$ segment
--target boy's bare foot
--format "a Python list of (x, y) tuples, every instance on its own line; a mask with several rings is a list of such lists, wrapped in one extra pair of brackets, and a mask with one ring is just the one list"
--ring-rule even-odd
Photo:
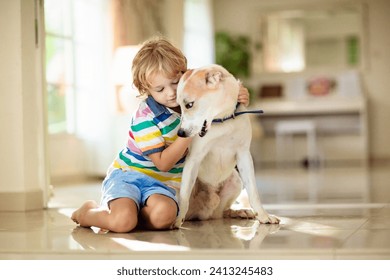
[(73, 221), (83, 227), (89, 227), (92, 225), (88, 225), (84, 220), (85, 217), (89, 210), (93, 209), (97, 209), (99, 206), (96, 202), (92, 200), (89, 200), (85, 202), (84, 203), (82, 206), (72, 213), (71, 218)]

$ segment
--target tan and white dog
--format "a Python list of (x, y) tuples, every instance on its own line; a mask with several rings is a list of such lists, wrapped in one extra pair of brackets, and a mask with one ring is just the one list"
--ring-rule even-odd
[[(239, 115), (241, 111), (245, 111), (245, 107), (241, 105), (237, 106), (237, 100), (240, 84), (226, 69), (218, 65), (212, 65), (205, 67), (187, 71), (180, 80), (177, 90), (177, 101), (181, 107), (182, 113), (181, 126), (177, 134), (182, 137), (194, 137), (187, 157), (182, 179), (182, 184), (180, 190), (179, 205), (180, 211), (174, 227), (180, 227), (184, 220), (191, 220), (196, 219), (203, 220), (227, 217), (257, 218), (261, 223), (279, 223), (279, 219), (267, 213), (262, 206), (256, 184), (252, 157), (250, 153), (251, 131), (251, 123), (248, 115)], [(232, 206), (241, 192), (243, 185), (246, 189), (252, 209), (231, 210)]]

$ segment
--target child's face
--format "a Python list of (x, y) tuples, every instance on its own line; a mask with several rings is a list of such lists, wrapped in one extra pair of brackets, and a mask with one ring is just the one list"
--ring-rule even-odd
[(169, 78), (164, 75), (160, 73), (156, 73), (150, 77), (149, 81), (151, 85), (149, 91), (153, 98), (159, 103), (167, 107), (172, 108), (179, 106), (176, 100), (176, 93), (177, 87), (181, 74), (179, 74), (174, 78)]

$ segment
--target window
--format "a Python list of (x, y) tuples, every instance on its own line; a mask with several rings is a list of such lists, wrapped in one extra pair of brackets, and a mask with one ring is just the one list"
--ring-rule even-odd
[(73, 20), (73, 1), (51, 0), (45, 0), (45, 8), (46, 46), (46, 73), (48, 109), (48, 127), (49, 133), (70, 132), (74, 132), (74, 124), (72, 120), (74, 117), (74, 95), (75, 91), (74, 54), (75, 45)]
[[(96, 119), (97, 110), (102, 111), (102, 106), (107, 106), (106, 100), (101, 100), (107, 96), (107, 84), (110, 80), (108, 67), (111, 51), (111, 37), (109, 21), (109, 0), (45, 0), (46, 50), (46, 73), (48, 109), (48, 127), (49, 133), (69, 133), (79, 135), (91, 132), (91, 127)], [(92, 100), (94, 105), (90, 106)]]

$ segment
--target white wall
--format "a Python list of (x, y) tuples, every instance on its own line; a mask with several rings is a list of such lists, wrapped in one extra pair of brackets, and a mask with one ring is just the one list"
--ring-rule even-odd
[[(387, 124), (390, 119), (390, 57), (389, 53), (390, 41), (390, 37), (388, 31), (390, 24), (390, 1), (386, 0), (357, 0), (352, 3), (363, 3), (367, 9), (367, 15), (364, 24), (367, 28), (365, 42), (367, 46), (365, 56), (366, 65), (362, 70), (362, 78), (368, 98), (369, 106), (368, 120), (369, 124), (369, 153), (371, 158), (381, 159), (385, 158), (390, 159), (390, 125)], [(276, 0), (272, 1), (262, 0), (248, 0), (244, 1), (234, 0), (214, 0), (215, 31), (228, 31), (234, 34), (246, 34), (250, 36), (255, 32), (255, 26), (257, 22), (256, 16), (260, 12), (269, 9), (281, 8), (290, 9), (300, 5), (310, 5), (314, 7), (321, 4), (335, 4), (347, 2), (351, 3), (351, 1), (345, 0)]]
[(44, 135), (44, 120), (41, 67), (41, 42), (36, 46), (35, 39), (35, 0), (16, 0), (14, 1), (0, 1), (0, 36), (1, 40), (0, 57), (0, 128), (1, 132), (0, 145), (0, 210), (26, 210), (42, 208), (44, 204), (44, 195), (46, 188), (46, 173)]
[(368, 39), (368, 63), (364, 78), (366, 84), (369, 101), (369, 118), (370, 152), (372, 157), (377, 158), (390, 158), (390, 127), (389, 123), (390, 119), (390, 40), (389, 32), (390, 20), (390, 1), (386, 0), (368, 0), (368, 23), (367, 27)]
[[(20, 1), (2, 1), (0, 12), (0, 23), (2, 43), (0, 50), (0, 59), (2, 62), (0, 65), (0, 88), (1, 92), (0, 97), (0, 117), (2, 134), (0, 139), (1, 159), (1, 180), (2, 184), (1, 188), (3, 192), (10, 191), (23, 191), (23, 176), (17, 176), (17, 171), (14, 166), (19, 166), (23, 161), (23, 149), (15, 149), (11, 147), (23, 147), (23, 139), (19, 136), (23, 135), (23, 101), (21, 79), (22, 62), (21, 47), (21, 42)], [(11, 26), (9, 22), (15, 22)]]

